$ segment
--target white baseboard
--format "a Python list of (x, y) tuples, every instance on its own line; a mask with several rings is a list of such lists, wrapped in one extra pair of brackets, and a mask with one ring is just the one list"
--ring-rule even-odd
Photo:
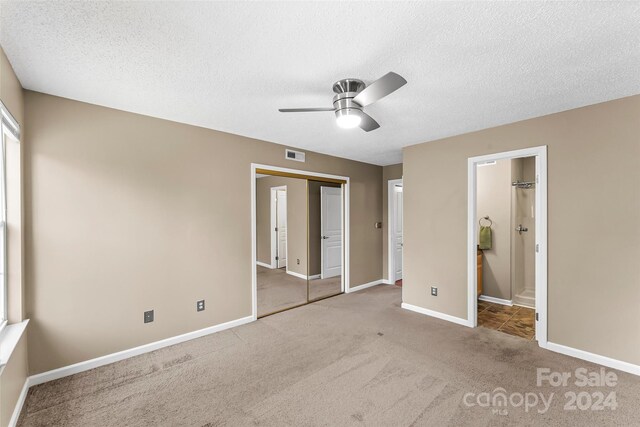
[(287, 270), (286, 273), (296, 277), (300, 278), (304, 280), (312, 280), (319, 279), (321, 278), (321, 274), (319, 274), (307, 276), (303, 274), (299, 273), (289, 270)]
[(374, 281), (360, 285), (353, 287), (349, 288), (347, 292), (348, 293), (359, 291), (375, 286), (385, 283), (383, 279), (379, 279)]
[(422, 314), (434, 317), (454, 323), (465, 326), (470, 327), (474, 327), (468, 320), (446, 314), (438, 312), (406, 303), (402, 303), (401, 306), (402, 308)]
[(394, 285), (396, 283), (388, 279), (383, 279), (382, 282), (384, 284), (390, 285)]
[(286, 270), (286, 273), (293, 276), (300, 278), (304, 280), (307, 280), (307, 276), (300, 273), (295, 272), (290, 270)]
[(256, 264), (263, 267), (270, 269), (271, 269), (275, 268), (270, 264), (267, 264), (259, 261), (256, 261)]
[(15, 406), (14, 410), (8, 425), (10, 427), (14, 427), (16, 426), (24, 404), (27, 396), (30, 385), (29, 377), (27, 377), (24, 384)]
[(611, 358), (581, 350), (550, 342), (547, 342), (544, 348), (559, 353), (577, 358), (629, 373), (640, 376), (640, 365), (637, 365)]
[(64, 377), (82, 372), (129, 358), (156, 350), (162, 348), (198, 338), (251, 322), (255, 320), (252, 315), (242, 318), (209, 327), (151, 343), (96, 358), (31, 376), (28, 378), (29, 386), (37, 385)]
[(502, 299), (494, 297), (484, 295), (480, 295), (478, 298), (479, 300), (508, 306), (513, 306), (513, 301), (511, 300)]

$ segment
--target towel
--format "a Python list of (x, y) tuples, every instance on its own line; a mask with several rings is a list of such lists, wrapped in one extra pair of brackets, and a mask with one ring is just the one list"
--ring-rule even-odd
[(479, 249), (483, 250), (492, 249), (492, 230), (490, 226), (480, 226), (479, 239)]

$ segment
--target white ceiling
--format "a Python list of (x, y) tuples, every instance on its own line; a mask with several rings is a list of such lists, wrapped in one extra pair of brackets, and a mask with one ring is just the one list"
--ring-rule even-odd
[[(82, 101), (229, 132), (380, 165), (401, 162), (401, 147), (640, 93), (640, 2), (522, 2), (424, 3), (402, 2), (188, 2), (17, 2), (0, 1), (0, 42), (25, 88)], [(381, 124), (381, 129), (366, 133), (359, 129), (339, 129), (332, 113), (282, 114), (277, 108), (331, 106), (333, 81), (352, 76), (368, 83), (393, 70), (406, 78), (409, 84), (365, 110)]]

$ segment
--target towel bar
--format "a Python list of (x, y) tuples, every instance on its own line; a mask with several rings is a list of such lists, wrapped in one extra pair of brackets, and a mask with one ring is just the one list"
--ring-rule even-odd
[(489, 227), (491, 227), (493, 223), (489, 216), (485, 216), (481, 218), (480, 218), (478, 222), (480, 226), (483, 226), (482, 221), (482, 220), (486, 220), (489, 221)]

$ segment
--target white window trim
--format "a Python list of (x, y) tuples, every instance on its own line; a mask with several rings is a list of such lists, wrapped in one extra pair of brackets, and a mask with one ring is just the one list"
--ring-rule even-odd
[(7, 229), (6, 216), (7, 212), (6, 207), (6, 177), (5, 146), (6, 139), (5, 132), (8, 131), (4, 121), (0, 125), (0, 264), (1, 268), (0, 273), (0, 290), (1, 294), (0, 313), (0, 333), (4, 329), (8, 322), (8, 278), (7, 269), (8, 265), (7, 248)]
[(0, 100), (0, 145), (1, 155), (0, 159), (3, 163), (0, 172), (3, 176), (1, 177), (0, 184), (4, 187), (0, 194), (4, 194), (5, 199), (0, 201), (0, 206), (2, 217), (0, 217), (0, 223), (4, 223), (3, 229), (4, 237), (4, 247), (0, 255), (5, 259), (1, 260), (4, 265), (4, 270), (2, 273), (2, 289), (0, 289), (2, 293), (2, 317), (0, 317), (0, 334), (5, 329), (8, 323), (8, 278), (7, 235), (8, 237), (6, 219), (7, 214), (6, 203), (6, 151), (5, 142), (6, 144), (5, 132), (12, 136), (18, 141), (20, 141), (20, 127), (17, 121), (11, 114), (4, 104)]
[(13, 117), (8, 108), (0, 101), (0, 119), (2, 123), (6, 130), (14, 136), (16, 140), (20, 141), (20, 127), (16, 119)]

